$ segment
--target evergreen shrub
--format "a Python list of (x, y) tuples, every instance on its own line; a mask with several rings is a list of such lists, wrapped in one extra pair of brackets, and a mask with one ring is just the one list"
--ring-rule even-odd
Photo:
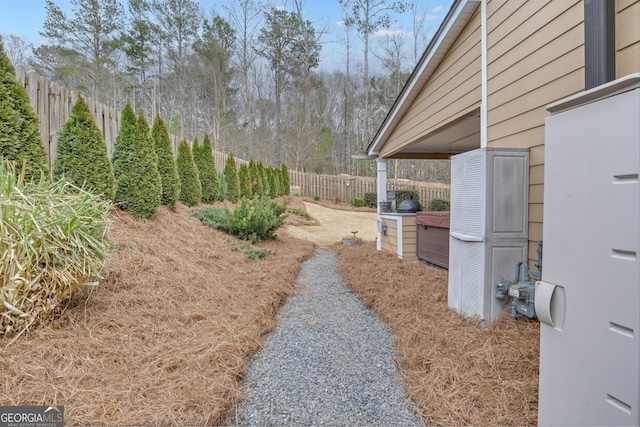
[(80, 96), (72, 109), (71, 116), (58, 133), (57, 146), (57, 155), (53, 167), (53, 176), (58, 179), (63, 178), (80, 187), (85, 187), (95, 193), (100, 194), (107, 200), (113, 200), (115, 196), (116, 181), (111, 163), (107, 153), (106, 146), (101, 133), (92, 118), (88, 106)]
[(273, 167), (269, 167), (267, 168), (267, 172), (269, 183), (269, 195), (271, 198), (275, 198), (279, 196), (279, 187), (275, 173)]
[(228, 233), (229, 231), (229, 225), (227, 210), (222, 207), (206, 207), (208, 208), (194, 209), (192, 210), (192, 214), (197, 218), (204, 224), (224, 231)]
[(193, 156), (199, 172), (199, 176), (202, 188), (202, 201), (208, 204), (212, 204), (217, 201), (220, 193), (220, 183), (217, 169), (215, 163), (208, 134), (205, 134), (202, 145), (198, 147), (197, 152), (195, 142), (194, 140)]
[(157, 165), (157, 155), (151, 139), (150, 128), (141, 110), (135, 124), (133, 137), (122, 141), (122, 154), (128, 157), (119, 158), (121, 169), (117, 180), (116, 201), (120, 207), (128, 211), (135, 216), (149, 218), (156, 213), (161, 201), (162, 191), (161, 177)]
[(270, 184), (267, 167), (266, 169), (262, 163), (263, 162), (259, 162), (258, 165), (258, 169), (260, 174), (262, 178), (262, 191), (263, 189), (262, 195), (269, 198), (271, 189), (270, 188)]
[(279, 168), (274, 168), (276, 167), (273, 168), (274, 178), (276, 183), (277, 195), (278, 197), (283, 195), (284, 194), (284, 190), (283, 179), (281, 173), (281, 169)]
[(136, 128), (136, 116), (130, 103), (127, 103), (121, 113), (120, 122), (120, 128), (115, 140), (112, 158), (112, 164), (116, 181), (118, 183), (120, 176), (133, 167), (133, 160), (135, 156), (134, 147), (134, 143)]
[(289, 174), (287, 166), (283, 163), (281, 167), (282, 184), (283, 188), (283, 194), (285, 195), (289, 195), (290, 193), (290, 186), (291, 188)]
[(251, 173), (252, 191), (252, 197), (259, 197), (264, 195), (262, 174), (260, 173), (258, 164), (251, 159), (249, 165), (249, 169)]
[(429, 206), (429, 210), (432, 211), (449, 211), (450, 209), (450, 201), (448, 200), (435, 198), (430, 201)]
[(242, 164), (239, 169), (238, 175), (239, 177), (240, 191), (241, 197), (252, 198), (252, 186), (251, 175), (248, 167), (246, 164)]
[(308, 220), (311, 220), (312, 218), (307, 212), (299, 208), (291, 207), (292, 208), (287, 208), (287, 212), (292, 213), (299, 216), (304, 218)]
[(254, 243), (264, 240), (275, 238), (275, 232), (284, 225), (286, 217), (286, 205), (262, 197), (252, 200), (243, 197), (241, 204), (232, 211), (227, 208), (211, 207), (194, 210), (194, 215), (203, 223), (222, 230), (239, 238)]
[(365, 206), (367, 207), (376, 208), (377, 206), (377, 193), (372, 192), (368, 192), (364, 194), (363, 201)]
[(5, 53), (1, 38), (0, 40), (0, 153), (7, 161), (15, 161), (18, 172), (25, 165), (25, 179), (39, 179), (42, 173), (47, 172), (47, 155), (39, 131), (39, 121), (31, 106), (26, 90), (17, 80), (15, 76), (15, 70)]
[(358, 197), (354, 198), (353, 203), (354, 207), (364, 207), (364, 200), (361, 198), (356, 198)]
[(184, 138), (179, 144), (177, 158), (176, 162), (180, 181), (180, 189), (179, 201), (188, 206), (194, 206), (198, 204), (202, 198), (202, 189), (199, 177), (199, 173), (196, 165), (193, 159), (190, 147)]
[(170, 209), (174, 210), (180, 191), (180, 182), (177, 168), (170, 143), (169, 134), (165, 123), (158, 113), (154, 119), (151, 134), (158, 160), (158, 170), (161, 176), (162, 190), (161, 203)]
[(236, 203), (240, 198), (240, 185), (239, 181), (238, 172), (236, 166), (235, 160), (232, 153), (230, 153), (227, 158), (224, 170), (225, 178), (227, 186), (227, 193), (226, 198), (233, 203)]
[(247, 256), (250, 261), (256, 261), (269, 255), (275, 254), (274, 252), (266, 248), (255, 248), (251, 245), (247, 245), (244, 250), (244, 252)]
[(226, 200), (227, 194), (227, 186), (226, 179), (225, 175), (223, 171), (219, 171), (218, 174), (220, 186), (219, 189), (219, 194), (218, 201), (222, 201)]

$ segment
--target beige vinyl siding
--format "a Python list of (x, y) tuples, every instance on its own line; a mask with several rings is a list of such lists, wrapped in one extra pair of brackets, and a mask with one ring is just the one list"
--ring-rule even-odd
[(386, 224), (387, 228), (386, 232), (381, 234), (381, 248), (392, 253), (397, 255), (398, 249), (398, 238), (397, 221), (390, 219), (383, 219), (383, 223)]
[(487, 6), (487, 50), (488, 97), (487, 101), (488, 145), (498, 147), (530, 148), (529, 221), (529, 259), (537, 258), (537, 240), (542, 238), (544, 183), (544, 122), (548, 114), (545, 107), (551, 103), (580, 92), (584, 90), (584, 19), (583, 2), (578, 0), (509, 1), (489, 0)]
[[(414, 215), (402, 215), (394, 219), (387, 217), (382, 218), (383, 223), (387, 226), (386, 232), (381, 234), (381, 249), (388, 251), (407, 260), (417, 260), (416, 250), (417, 240), (417, 233)], [(399, 254), (400, 245), (402, 245), (402, 255)], [(403, 229), (399, 230), (400, 221)], [(399, 231), (403, 234), (399, 236)]]
[(403, 239), (402, 243), (403, 249), (403, 259), (410, 261), (417, 260), (417, 230), (415, 222), (415, 216), (404, 216), (402, 221), (403, 235)]
[(478, 110), (481, 99), (481, 82), (480, 71), (481, 67), (480, 14), (478, 8), (454, 43), (440, 63), (412, 104), (411, 107), (397, 125), (382, 149), (380, 157), (389, 157), (399, 150), (416, 142), (443, 127)]
[(616, 77), (619, 78), (634, 73), (640, 72), (640, 1), (628, 0), (618, 0), (616, 4)]

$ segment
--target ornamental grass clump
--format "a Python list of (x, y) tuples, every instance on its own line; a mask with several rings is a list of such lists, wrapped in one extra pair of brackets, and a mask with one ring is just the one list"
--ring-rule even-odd
[(100, 271), (109, 247), (105, 237), (110, 225), (109, 213), (112, 202), (66, 181), (51, 181), (43, 176), (38, 182), (25, 180), (25, 169), (21, 168), (19, 173), (14, 163), (0, 160), (0, 335), (16, 336), (51, 317), (71, 295), (78, 286), (91, 283), (100, 276)]

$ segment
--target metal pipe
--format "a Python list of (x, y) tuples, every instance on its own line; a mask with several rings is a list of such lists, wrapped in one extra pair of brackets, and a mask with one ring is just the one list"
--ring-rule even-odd
[(539, 239), (538, 242), (538, 247), (537, 251), (538, 255), (538, 259), (535, 264), (535, 265), (538, 270), (537, 274), (534, 276), (536, 276), (538, 280), (542, 280), (542, 261), (543, 243), (543, 239)]
[(530, 272), (526, 261), (519, 261), (516, 267), (515, 282), (515, 283), (519, 283), (520, 282), (520, 278), (521, 266), (524, 266), (527, 273), (531, 273)]

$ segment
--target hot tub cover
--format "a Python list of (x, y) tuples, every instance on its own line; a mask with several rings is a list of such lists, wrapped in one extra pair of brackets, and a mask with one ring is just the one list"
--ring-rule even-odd
[(444, 228), (450, 228), (450, 211), (428, 211), (426, 212), (416, 212), (416, 224), (435, 227)]

